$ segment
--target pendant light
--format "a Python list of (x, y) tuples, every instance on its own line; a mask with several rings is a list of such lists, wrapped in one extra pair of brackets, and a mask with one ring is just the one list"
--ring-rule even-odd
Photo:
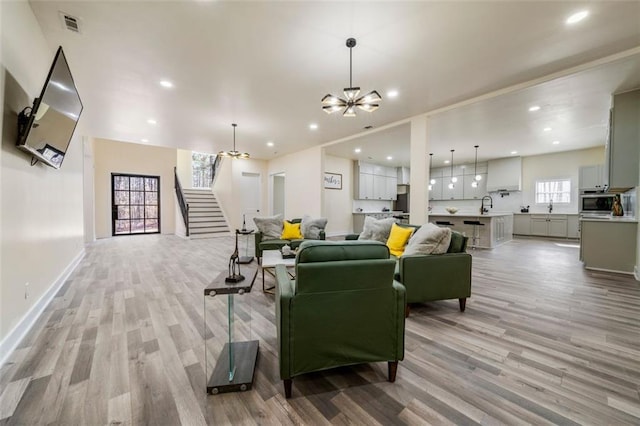
[(230, 157), (236, 159), (240, 158), (241, 159), (247, 159), (251, 156), (247, 153), (242, 153), (236, 150), (236, 145), (235, 130), (237, 126), (237, 124), (236, 123), (232, 123), (233, 129), (233, 150), (231, 151), (221, 151), (217, 154), (222, 157)]
[(479, 145), (474, 145), (475, 151), (475, 156), (474, 175), (475, 175), (474, 180), (471, 185), (472, 187), (477, 188), (478, 186), (478, 182), (482, 179), (481, 175), (477, 173), (477, 161), (478, 149)]
[(457, 178), (453, 176), (453, 154), (455, 150), (453, 148), (451, 151), (451, 181), (448, 186), (449, 189), (454, 189), (455, 185), (456, 181), (457, 183)]
[[(430, 192), (433, 188), (433, 186), (436, 182), (435, 179), (431, 178), (430, 180), (430, 184), (428, 185), (428, 189)], [(431, 175), (432, 164), (432, 161), (433, 153), (430, 153), (429, 171)]]

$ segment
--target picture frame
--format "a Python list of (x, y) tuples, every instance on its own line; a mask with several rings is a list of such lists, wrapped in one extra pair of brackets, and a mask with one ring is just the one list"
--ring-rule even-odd
[(326, 172), (324, 174), (324, 188), (329, 189), (342, 190), (342, 174)]

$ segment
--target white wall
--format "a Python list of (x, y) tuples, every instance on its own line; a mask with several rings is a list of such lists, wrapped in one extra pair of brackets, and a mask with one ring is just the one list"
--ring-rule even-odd
[(83, 137), (83, 190), (84, 222), (84, 235), (85, 243), (89, 243), (95, 241), (95, 219), (94, 186), (94, 179), (95, 171), (94, 167), (93, 146), (94, 143), (93, 138), (87, 137)]
[(181, 185), (183, 189), (189, 189), (193, 187), (192, 168), (192, 151), (188, 150), (176, 149), (176, 160), (177, 174)]
[(99, 139), (94, 139), (94, 148), (95, 185), (95, 216), (96, 238), (106, 238), (112, 236), (111, 209), (111, 173), (121, 173), (160, 176), (160, 225), (162, 234), (175, 234), (175, 213), (174, 168), (176, 164), (176, 149)]
[(323, 162), (322, 147), (318, 146), (271, 160), (268, 164), (268, 175), (285, 172), (285, 218), (300, 218), (305, 214), (315, 217), (320, 217), (323, 213), (322, 208), (324, 195), (323, 190)]
[[(83, 223), (83, 161), (82, 146), (83, 120), (78, 124), (61, 168), (56, 170), (41, 164), (30, 166), (30, 156), (15, 148), (17, 115), (23, 108), (32, 104), (34, 97), (39, 95), (56, 52), (47, 44), (28, 2), (1, 2), (2, 51), (1, 66), (3, 95), (2, 100), (3, 109), (0, 184), (1, 249), (0, 254), (0, 361), (30, 326), (29, 321), (37, 315), (82, 255), (84, 248)], [(76, 58), (68, 57), (72, 72)], [(28, 281), (28, 293), (24, 288)]]
[[(579, 210), (579, 167), (604, 163), (604, 147), (593, 148), (527, 157), (522, 157), (522, 192), (512, 192), (507, 196), (502, 197), (496, 193), (492, 193), (494, 211), (502, 211), (519, 212), (521, 206), (530, 206), (530, 213), (547, 213), (547, 205), (535, 205), (535, 182), (540, 179), (563, 178), (570, 178), (572, 183), (571, 203), (567, 205), (554, 204), (553, 213), (577, 214)], [(461, 213), (479, 212), (480, 200), (452, 200), (448, 201), (430, 201), (434, 213), (443, 213), (446, 206), (453, 206), (459, 208)]]
[(353, 231), (353, 203), (356, 203), (353, 199), (353, 160), (327, 155), (325, 153), (324, 160), (324, 171), (331, 173), (337, 173), (342, 175), (342, 190), (330, 189), (323, 189), (324, 195), (324, 211), (322, 215), (328, 219), (326, 230), (328, 236), (348, 234)]
[(255, 173), (260, 174), (261, 191), (260, 210), (262, 215), (267, 215), (268, 210), (267, 203), (268, 197), (267, 184), (268, 174), (266, 161), (262, 160), (248, 159), (238, 159), (224, 158), (218, 172), (218, 176), (214, 184), (213, 191), (221, 208), (222, 209), (231, 229), (240, 229), (242, 226), (242, 203), (241, 198), (238, 194), (241, 189), (240, 179), (241, 180), (242, 173)]

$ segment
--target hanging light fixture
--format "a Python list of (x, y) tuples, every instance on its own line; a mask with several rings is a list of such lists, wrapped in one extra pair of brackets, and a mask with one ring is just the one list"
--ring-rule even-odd
[(455, 150), (452, 149), (451, 152), (451, 181), (448, 186), (449, 189), (454, 189), (455, 185), (455, 184), (457, 181), (457, 177), (454, 177), (453, 174), (453, 154)]
[(323, 110), (329, 114), (343, 110), (343, 117), (355, 117), (356, 113), (355, 106), (365, 111), (372, 112), (376, 110), (379, 106), (378, 102), (382, 100), (378, 92), (374, 90), (365, 95), (358, 98), (360, 87), (353, 87), (352, 80), (352, 48), (356, 46), (356, 38), (348, 38), (345, 45), (349, 48), (350, 56), (350, 80), (349, 87), (345, 88), (343, 92), (346, 100), (334, 95), (328, 94), (323, 97), (321, 101)]
[(233, 129), (233, 150), (231, 151), (221, 151), (217, 154), (222, 157), (230, 157), (236, 159), (240, 158), (241, 159), (247, 159), (251, 156), (247, 153), (242, 153), (236, 150), (236, 141), (235, 132), (237, 125), (236, 123), (232, 123)]
[[(433, 186), (436, 182), (435, 179), (431, 178), (430, 180), (430, 184), (428, 186), (428, 190), (431, 191), (433, 187)], [(432, 165), (432, 161), (433, 153), (430, 153), (429, 171), (431, 174)]]
[(481, 175), (477, 173), (477, 161), (478, 149), (479, 145), (474, 145), (475, 151), (475, 156), (474, 175), (475, 175), (474, 180), (471, 184), (471, 186), (475, 188), (478, 187), (478, 182), (482, 179)]

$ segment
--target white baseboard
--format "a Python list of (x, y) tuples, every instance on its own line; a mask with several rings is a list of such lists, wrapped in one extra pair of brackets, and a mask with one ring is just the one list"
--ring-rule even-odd
[(49, 304), (85, 255), (85, 249), (83, 248), (62, 272), (49, 288), (40, 298), (28, 311), (18, 323), (0, 343), (0, 367), (2, 367), (15, 349), (30, 330), (38, 318)]

